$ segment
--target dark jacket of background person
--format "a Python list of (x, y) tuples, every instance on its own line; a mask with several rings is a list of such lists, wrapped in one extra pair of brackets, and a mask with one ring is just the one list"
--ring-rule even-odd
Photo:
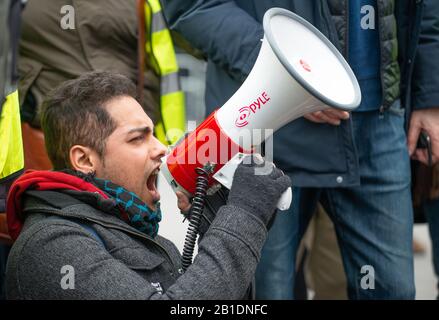
[[(305, 0), (277, 0), (193, 1), (187, 0), (175, 1), (163, 0), (163, 5), (170, 27), (181, 33), (192, 45), (205, 53), (208, 57), (206, 100), (207, 114), (225, 103), (240, 86), (249, 73), (257, 58), (263, 36), (262, 22), (264, 13), (271, 7), (280, 7), (293, 11), (306, 19), (314, 25), (324, 34), (344, 53), (345, 42), (342, 36), (345, 31), (347, 1)], [(397, 55), (399, 68), (394, 64), (382, 69), (382, 74), (384, 95), (383, 107), (388, 108), (399, 95), (408, 117), (411, 110), (435, 107), (439, 98), (439, 54), (439, 42), (435, 17), (439, 16), (439, 2), (432, 0), (378, 0), (378, 20), (382, 45), (381, 65), (391, 62)], [(298, 186), (320, 187), (353, 186), (359, 184), (359, 174), (357, 154), (352, 135), (351, 121), (342, 121), (341, 125), (316, 124), (302, 118), (287, 125), (275, 134), (274, 145), (274, 161), (284, 170), (292, 173), (294, 184)], [(394, 9), (396, 21), (390, 14)], [(396, 85), (399, 79), (399, 91)], [(395, 34), (397, 34), (397, 48)]]
[[(19, 89), (23, 120), (30, 123), (34, 126), (39, 127), (39, 112), (42, 100), (53, 89), (64, 81), (76, 78), (86, 72), (100, 70), (117, 72), (126, 76), (136, 83), (138, 69), (137, 64), (137, 17), (135, 0), (96, 0), (92, 1), (82, 0), (75, 0), (68, 2), (57, 0), (29, 0), (23, 12), (22, 34), (20, 42), (19, 70), (20, 78)], [(158, 108), (159, 104), (159, 78), (154, 73), (146, 61), (147, 65), (145, 73), (143, 100), (142, 105), (155, 124), (159, 116)], [(60, 20), (68, 15), (60, 12), (62, 7), (69, 4), (74, 8), (75, 29), (62, 29)]]
[[(182, 276), (180, 272), (181, 264), (180, 255), (176, 247), (170, 241), (158, 236), (153, 239), (129, 225), (119, 218), (110, 214), (112, 207), (103, 201), (96, 203), (99, 197), (95, 193), (81, 192), (31, 191), (26, 192), (23, 202), (23, 213), (27, 217), (19, 238), (15, 243), (8, 260), (6, 289), (8, 299), (237, 299), (247, 297), (247, 290), (253, 277), (267, 230), (262, 221), (245, 210), (228, 204), (220, 208), (208, 231), (204, 235), (199, 244), (198, 254), (194, 262)], [(74, 266), (74, 289), (62, 289), (62, 279), (68, 273), (61, 268), (65, 266)]]

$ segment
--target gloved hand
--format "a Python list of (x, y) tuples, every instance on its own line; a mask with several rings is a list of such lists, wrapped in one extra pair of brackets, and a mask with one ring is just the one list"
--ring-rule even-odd
[[(282, 194), (287, 188), (291, 186), (291, 179), (283, 173), (280, 169), (275, 168), (273, 164), (265, 161), (260, 162), (253, 156), (250, 164), (241, 163), (235, 171), (232, 187), (229, 194), (228, 200), (228, 204), (241, 208), (254, 215), (260, 219), (267, 226), (276, 209), (279, 200)], [(260, 172), (265, 170), (265, 171), (272, 171), (264, 175)], [(271, 170), (266, 170), (267, 167)]]

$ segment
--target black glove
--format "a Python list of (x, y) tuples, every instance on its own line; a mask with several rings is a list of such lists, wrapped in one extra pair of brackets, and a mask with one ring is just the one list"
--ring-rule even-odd
[[(269, 163), (265, 166), (265, 161), (259, 165), (255, 163), (256, 160), (253, 156), (250, 164), (241, 163), (235, 171), (232, 187), (228, 199), (228, 204), (239, 207), (256, 216), (267, 226), (275, 211), (279, 200), (282, 194), (287, 188), (291, 186), (291, 181), (289, 177), (283, 174), (281, 170), (274, 167), (273, 163)], [(267, 174), (262, 175), (260, 171), (268, 171)]]

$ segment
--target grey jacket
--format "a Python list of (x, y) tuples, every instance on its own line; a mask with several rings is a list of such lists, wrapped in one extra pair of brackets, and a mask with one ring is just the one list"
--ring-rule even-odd
[(159, 236), (153, 239), (139, 232), (120, 219), (105, 212), (105, 203), (98, 203), (96, 195), (84, 192), (77, 192), (74, 197), (70, 194), (53, 191), (28, 191), (23, 200), (23, 214), (26, 218), (22, 232), (12, 248), (7, 265), (6, 293), (8, 299), (240, 299), (246, 297), (260, 256), (260, 251), (265, 240), (267, 230), (262, 221), (240, 208), (226, 205), (219, 210), (215, 219), (199, 244), (198, 254), (193, 263), (183, 275), (180, 271), (180, 255), (173, 243)]

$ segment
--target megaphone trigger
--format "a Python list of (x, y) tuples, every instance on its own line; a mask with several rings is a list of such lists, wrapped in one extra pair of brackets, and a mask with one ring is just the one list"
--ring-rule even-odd
[(289, 209), (292, 202), (292, 189), (290, 186), (281, 196), (277, 204), (277, 208), (281, 211), (284, 211)]
[[(285, 211), (289, 209), (291, 205), (292, 201), (292, 189), (290, 186), (281, 196), (277, 204), (277, 209), (281, 211)], [(276, 166), (273, 162), (273, 167), (277, 167)], [(281, 171), (283, 176), (284, 175), (285, 175), (283, 171)]]

